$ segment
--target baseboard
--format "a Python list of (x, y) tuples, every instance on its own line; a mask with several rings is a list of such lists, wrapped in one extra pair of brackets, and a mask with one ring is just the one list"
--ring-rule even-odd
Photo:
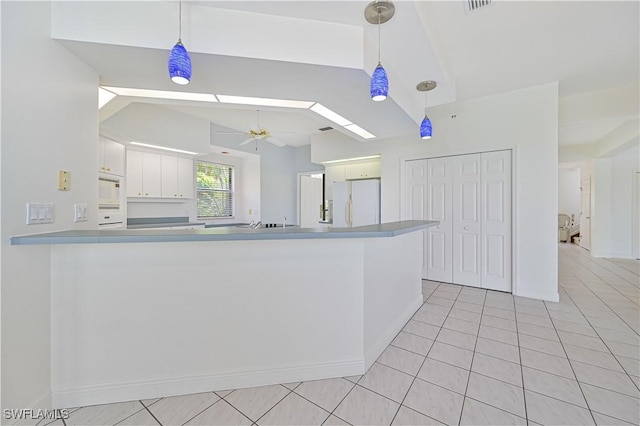
[(601, 252), (591, 251), (591, 256), (595, 258), (609, 258), (624, 259), (628, 259), (635, 260), (635, 258), (632, 253), (617, 253)]
[(559, 302), (559, 292), (557, 291), (538, 292), (534, 291), (523, 291), (525, 292), (512, 293), (516, 296), (529, 298), (553, 302)]
[(269, 369), (256, 371), (224, 373), (190, 377), (167, 378), (155, 380), (117, 383), (106, 385), (102, 384), (74, 389), (60, 390), (53, 390), (52, 395), (53, 407), (60, 408), (83, 406), (171, 396), (183, 395), (211, 391), (242, 388), (347, 376), (361, 374), (364, 370), (364, 359), (355, 359), (329, 363)]
[(365, 348), (365, 371), (368, 370), (406, 324), (420, 307), (423, 303), (423, 296), (421, 292), (419, 297), (415, 299), (403, 313), (388, 327), (386, 332), (377, 339), (377, 341), (368, 348)]

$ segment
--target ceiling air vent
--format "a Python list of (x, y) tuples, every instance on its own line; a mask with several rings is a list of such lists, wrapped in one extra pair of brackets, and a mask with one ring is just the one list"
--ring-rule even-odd
[(333, 128), (329, 126), (321, 128), (317, 129), (320, 131), (322, 131), (325, 132), (323, 131), (333, 130)]
[(483, 9), (491, 5), (492, 5), (492, 0), (465, 0), (464, 2), (465, 6), (465, 10), (467, 14), (469, 14), (475, 12), (480, 9)]

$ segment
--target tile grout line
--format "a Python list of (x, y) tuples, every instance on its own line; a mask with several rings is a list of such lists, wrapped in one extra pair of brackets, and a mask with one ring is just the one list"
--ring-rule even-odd
[[(610, 305), (600, 298), (597, 293), (587, 286), (581, 278), (573, 273), (571, 274), (590, 292), (601, 302), (606, 306), (622, 321), (628, 326), (627, 322), (622, 318), (618, 314), (615, 309), (612, 309)], [(633, 301), (625, 295), (621, 293), (614, 287), (613, 287), (595, 273), (589, 269), (587, 269), (589, 273), (595, 276), (601, 281), (629, 300), (635, 305), (635, 302)]]
[[(558, 331), (555, 326), (552, 319), (552, 324), (554, 325), (554, 329), (560, 341), (560, 344), (565, 355), (569, 365), (574, 375), (576, 383), (577, 383), (586, 405), (590, 415), (595, 425), (597, 425), (597, 423), (589, 404), (589, 403), (585, 395), (580, 382), (578, 378), (573, 365), (570, 360)], [(548, 308), (544, 307), (546, 308), (548, 312)], [(573, 303), (573, 299), (572, 300)]]
[(281, 384), (278, 385), (281, 386), (286, 389), (287, 389), (288, 393), (286, 394), (279, 400), (266, 412), (256, 420), (255, 421), (250, 418), (250, 417), (237, 407), (232, 404), (231, 402), (226, 400), (225, 397), (229, 395), (234, 391), (238, 389), (235, 389), (224, 397), (219, 397), (222, 399), (239, 412), (245, 417), (250, 420), (252, 424), (257, 424), (258, 419), (259, 420), (265, 415), (292, 392), (292, 390), (290, 390), (285, 386)]
[[(446, 320), (454, 304), (452, 304), (442, 324), (439, 328), (438, 332), (433, 340), (433, 343), (430, 347), (415, 375), (402, 400), (391, 421), (391, 425), (395, 419), (400, 411), (401, 407), (405, 406), (404, 402), (415, 382), (431, 351), (437, 340), (437, 338), (442, 330), (442, 326)], [(429, 418), (433, 419), (431, 416), (429, 416), (417, 410), (413, 410)], [(426, 305), (428, 300), (426, 300), (421, 307)], [(437, 290), (442, 283), (441, 282), (436, 289)], [(439, 419), (434, 419), (435, 420), (442, 423)], [(412, 409), (411, 407), (406, 406), (407, 408)], [(454, 299), (454, 302), (458, 299)]]
[(480, 316), (480, 323), (478, 324), (478, 328), (473, 350), (471, 364), (469, 367), (469, 374), (467, 378), (467, 382), (465, 388), (458, 424), (461, 424), (464, 410), (464, 406), (466, 401), (469, 383), (473, 367), (473, 363), (475, 359), (476, 350), (479, 337), (481, 323), (484, 312), (487, 294), (485, 291), (484, 297), (484, 301), (482, 305), (482, 310)]
[(144, 408), (153, 418), (158, 424), (158, 425), (163, 426), (162, 424), (157, 418), (142, 401), (141, 399), (140, 402), (144, 407)]
[[(600, 335), (597, 329), (595, 329), (589, 320), (584, 314), (578, 305), (576, 303), (576, 307), (585, 318), (587, 322), (594, 330), (599, 339), (609, 352), (614, 358), (618, 364), (622, 369), (629, 379), (638, 390), (640, 389), (634, 380), (630, 376), (624, 367), (612, 351), (607, 343)], [(575, 305), (575, 302), (571, 296), (568, 293), (567, 296)], [(562, 347), (566, 355), (566, 350), (563, 343), (561, 342)], [(594, 293), (598, 299), (600, 298)], [(567, 355), (567, 359), (569, 359), (568, 354)], [(559, 332), (558, 337), (560, 338)], [(555, 323), (554, 328), (555, 330)], [(573, 365), (572, 368), (573, 371)], [(577, 375), (576, 378), (577, 381)], [(585, 348), (588, 349), (590, 348)], [(576, 361), (579, 362), (581, 361)]]

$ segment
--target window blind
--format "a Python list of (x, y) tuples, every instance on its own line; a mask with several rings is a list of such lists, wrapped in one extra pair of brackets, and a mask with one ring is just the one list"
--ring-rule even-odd
[(234, 214), (233, 201), (234, 191), (234, 170), (231, 166), (198, 161), (196, 173), (197, 212), (198, 218), (213, 218), (232, 217)]

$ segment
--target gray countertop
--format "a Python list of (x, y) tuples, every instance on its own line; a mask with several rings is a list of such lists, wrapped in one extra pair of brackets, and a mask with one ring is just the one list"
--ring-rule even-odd
[(391, 237), (411, 232), (423, 230), (428, 227), (437, 225), (438, 221), (423, 221), (411, 220), (348, 228), (300, 228), (296, 227), (284, 228), (265, 228), (255, 229), (232, 227), (222, 227), (205, 229), (185, 230), (115, 230), (73, 230), (14, 237), (11, 238), (11, 245), (62, 244), (126, 243), (219, 241), (258, 240), (356, 238), (368, 238)]

